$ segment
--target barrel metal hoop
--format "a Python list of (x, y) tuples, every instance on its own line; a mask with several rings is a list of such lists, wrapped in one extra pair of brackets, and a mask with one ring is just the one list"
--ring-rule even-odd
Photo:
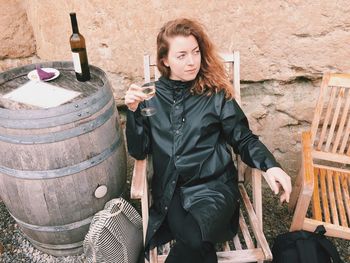
[(74, 107), (78, 111), (72, 111), (67, 114), (63, 115), (56, 113), (56, 115), (49, 117), (45, 117), (43, 116), (36, 118), (31, 117), (30, 113), (28, 111), (26, 119), (16, 119), (17, 115), (15, 114), (11, 117), (4, 118), (0, 114), (0, 126), (5, 128), (26, 129), (34, 129), (55, 127), (56, 126), (74, 122), (83, 119), (87, 118), (91, 116), (100, 110), (113, 98), (114, 99), (109, 89), (106, 89), (102, 96), (94, 97), (89, 97), (87, 104), (86, 102), (87, 107), (81, 107), (82, 102), (72, 104), (70, 107)]
[(92, 131), (101, 126), (108, 121), (114, 112), (115, 103), (113, 103), (111, 107), (102, 114), (95, 119), (91, 121), (74, 128), (62, 131), (55, 132), (51, 132), (46, 134), (26, 135), (7, 135), (5, 136), (0, 134), (0, 141), (16, 144), (30, 145), (33, 144), (43, 144), (56, 142), (61, 141), (82, 135)]
[(110, 157), (122, 143), (122, 139), (119, 132), (112, 145), (103, 151), (99, 154), (89, 159), (77, 164), (70, 166), (52, 170), (29, 171), (27, 170), (18, 170), (2, 166), (0, 166), (0, 173), (17, 178), (32, 180), (50, 179), (63, 177), (74, 174), (82, 171), (88, 169), (101, 163)]
[[(42, 248), (57, 251), (61, 250), (65, 250), (80, 249), (78, 248), (83, 246), (83, 244), (84, 240), (78, 242), (67, 244), (62, 244), (58, 245), (42, 243), (35, 240), (26, 235), (26, 238), (33, 244), (39, 247), (39, 251), (40, 249), (44, 252), (42, 249)], [(48, 253), (49, 254), (50, 252), (45, 252)], [(80, 252), (79, 254), (81, 254)]]
[(79, 228), (85, 225), (87, 225), (91, 223), (93, 216), (87, 218), (80, 221), (75, 222), (63, 225), (53, 226), (43, 226), (33, 225), (22, 221), (14, 216), (10, 212), (10, 214), (16, 221), (19, 225), (25, 228), (36, 231), (45, 232), (62, 232)]

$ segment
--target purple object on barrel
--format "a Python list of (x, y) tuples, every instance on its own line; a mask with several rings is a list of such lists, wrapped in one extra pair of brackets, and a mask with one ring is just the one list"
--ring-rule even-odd
[(51, 78), (55, 76), (55, 73), (53, 72), (47, 72), (41, 69), (39, 65), (36, 65), (36, 68), (38, 75), (41, 81), (42, 80), (46, 80)]

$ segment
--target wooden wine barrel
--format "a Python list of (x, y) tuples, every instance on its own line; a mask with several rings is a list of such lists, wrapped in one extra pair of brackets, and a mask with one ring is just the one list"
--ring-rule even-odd
[[(90, 66), (91, 80), (87, 82), (77, 82), (71, 62), (43, 62), (41, 67), (50, 67), (60, 70), (60, 77), (48, 83), (70, 90), (81, 92), (79, 96), (69, 102), (59, 106), (45, 109), (41, 108), (30, 109), (25, 105), (7, 103), (0, 105), (0, 195), (7, 208), (26, 236), (35, 247), (56, 257), (82, 253), (82, 243), (94, 214), (103, 208), (106, 201), (121, 195), (126, 185), (126, 153), (118, 115), (110, 85), (105, 73), (97, 67)], [(6, 71), (0, 74), (0, 97), (27, 82), (27, 73), (35, 68), (34, 64)], [(32, 95), (41, 97), (39, 93)]]

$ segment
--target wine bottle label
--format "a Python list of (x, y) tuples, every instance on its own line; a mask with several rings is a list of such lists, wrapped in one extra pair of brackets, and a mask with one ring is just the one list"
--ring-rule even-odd
[(79, 53), (73, 52), (72, 53), (74, 68), (74, 69), (76, 73), (80, 73), (81, 75), (82, 71), (81, 66)]

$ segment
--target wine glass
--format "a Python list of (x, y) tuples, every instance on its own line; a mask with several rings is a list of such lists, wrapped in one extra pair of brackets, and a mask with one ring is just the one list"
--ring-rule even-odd
[[(149, 100), (154, 97), (155, 93), (156, 93), (155, 84), (152, 82), (148, 83), (147, 83), (143, 85), (142, 86), (142, 92), (147, 95), (147, 98), (144, 100)], [(148, 117), (153, 115), (156, 113), (156, 109), (153, 107), (146, 107), (141, 110), (141, 114)]]

